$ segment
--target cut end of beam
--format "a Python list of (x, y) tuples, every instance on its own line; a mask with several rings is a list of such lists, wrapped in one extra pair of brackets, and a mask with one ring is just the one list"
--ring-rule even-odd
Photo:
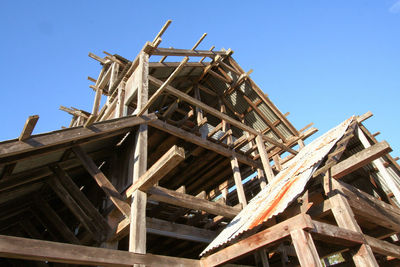
[(357, 122), (360, 123), (364, 121), (373, 116), (373, 113), (370, 111), (367, 112), (362, 115), (358, 116), (357, 117)]

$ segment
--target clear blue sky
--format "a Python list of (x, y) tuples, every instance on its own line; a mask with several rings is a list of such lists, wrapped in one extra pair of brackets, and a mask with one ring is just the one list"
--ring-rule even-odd
[(331, 1), (151, 1), (30, 1), (2, 0), (0, 4), (0, 59), (1, 95), (0, 140), (17, 138), (27, 117), (34, 114), (41, 115), (35, 133), (50, 131), (69, 124), (70, 116), (58, 109), (59, 105), (72, 106), (90, 111), (94, 94), (88, 86), (87, 76), (96, 77), (100, 69), (98, 64), (87, 56), (89, 51), (102, 56), (103, 50), (133, 59), (145, 42), (152, 39), (168, 18), (174, 21), (163, 37), (162, 47), (190, 48), (205, 31), (209, 34), (199, 49), (207, 49), (213, 45), (217, 48), (231, 48), (235, 51), (234, 56), (245, 70), (254, 69), (252, 77), (283, 113), (290, 111), (289, 120), (299, 129), (311, 122), (323, 133), (353, 114), (362, 114), (370, 110), (375, 115), (365, 123), (372, 132), (380, 131), (379, 140), (388, 140), (394, 151), (393, 156), (400, 155), (399, 118), (400, 78), (400, 0)]

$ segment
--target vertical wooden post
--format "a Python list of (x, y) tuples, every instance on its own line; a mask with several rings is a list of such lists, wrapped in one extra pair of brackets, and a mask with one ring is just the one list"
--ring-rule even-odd
[[(137, 253), (146, 253), (146, 207), (147, 197), (146, 193), (136, 189), (132, 196), (130, 232), (129, 241), (129, 251)], [(148, 129), (147, 125), (140, 125), (135, 140), (135, 146), (133, 164), (133, 172), (132, 183), (137, 180), (146, 172), (147, 166), (147, 153)], [(140, 73), (139, 78), (137, 109), (141, 110), (147, 102), (148, 98), (148, 64), (149, 56), (147, 53), (141, 52), (139, 62)]]
[[(378, 169), (383, 178), (387, 185), (393, 193), (397, 201), (400, 201), (400, 191), (398, 187), (388, 172), (386, 168), (383, 164), (381, 160), (382, 159), (377, 159), (373, 161), (373, 163)], [(368, 140), (363, 132), (360, 128), (361, 127), (357, 127), (357, 134), (359, 139), (365, 148), (367, 148), (371, 146)]]
[(270, 267), (268, 257), (267, 252), (265, 248), (263, 248), (259, 250), (259, 253), (261, 261), (263, 267)]
[(296, 251), (297, 256), (301, 265), (305, 267), (322, 267), (322, 265), (317, 251), (312, 238), (311, 234), (301, 229), (297, 229), (299, 230), (294, 230), (290, 232), (291, 237)]
[[(362, 231), (355, 218), (352, 210), (347, 200), (341, 193), (337, 193), (329, 198), (331, 205), (331, 209), (337, 223), (339, 227), (354, 231), (362, 233)], [(353, 256), (353, 260), (356, 266), (379, 266), (373, 254), (371, 247), (367, 244), (363, 244)], [(332, 179), (331, 182), (334, 188), (338, 189), (335, 185), (335, 180)], [(328, 173), (324, 179), (327, 179)], [(324, 182), (325, 184), (329, 184), (328, 182)], [(324, 190), (327, 191), (327, 188)]]
[(242, 180), (239, 168), (239, 164), (237, 158), (234, 156), (232, 156), (231, 161), (231, 165), (232, 167), (234, 180), (238, 196), (239, 202), (240, 203), (242, 204), (242, 208), (244, 208), (247, 204), (247, 202), (243, 187)]
[(259, 168), (257, 168), (257, 175), (260, 182), (260, 186), (262, 190), (266, 185), (267, 185), (264, 172), (263, 169)]
[(258, 135), (256, 138), (256, 142), (257, 146), (264, 169), (267, 179), (269, 183), (273, 180), (274, 176), (272, 169), (269, 163), (269, 159), (268, 156), (263, 139), (262, 139), (261, 135)]

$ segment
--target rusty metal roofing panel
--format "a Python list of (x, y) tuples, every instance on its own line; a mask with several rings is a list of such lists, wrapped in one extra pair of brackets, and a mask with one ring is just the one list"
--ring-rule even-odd
[(234, 239), (243, 233), (265, 222), (272, 217), (284, 211), (287, 206), (303, 191), (305, 186), (314, 172), (334, 145), (344, 134), (354, 117), (353, 116), (322, 136), (316, 139), (300, 151), (293, 160), (286, 163), (283, 168), (270, 184), (261, 190), (250, 202), (227, 226), (209, 245), (200, 255), (201, 256), (222, 245)]

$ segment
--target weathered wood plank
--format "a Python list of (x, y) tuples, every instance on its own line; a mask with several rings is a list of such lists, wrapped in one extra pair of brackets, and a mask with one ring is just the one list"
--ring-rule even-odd
[(61, 130), (32, 136), (23, 142), (16, 140), (5, 141), (0, 143), (0, 163), (15, 161), (27, 157), (39, 154), (62, 149), (90, 141), (94, 138), (115, 132), (119, 134), (121, 129), (122, 130), (128, 129), (140, 124), (147, 123), (154, 120), (157, 118), (155, 114), (151, 114), (141, 117), (131, 116), (95, 123), (88, 128), (80, 127), (69, 128)]
[(152, 56), (153, 55), (170, 56), (178, 56), (199, 57), (209, 57), (213, 58), (218, 55), (222, 56), (227, 54), (227, 51), (219, 51), (199, 50), (184, 49), (166, 48), (158, 48), (151, 51)]
[(290, 232), (291, 238), (296, 251), (297, 256), (301, 265), (305, 267), (322, 267), (322, 265), (317, 251), (312, 238), (310, 234), (302, 229), (297, 229)]
[(147, 266), (200, 266), (199, 261), (190, 259), (179, 258), (164, 256), (149, 254), (141, 254), (124, 251), (76, 245), (54, 242), (23, 238), (0, 235), (0, 257), (13, 258), (32, 260), (41, 260), (45, 261), (84, 265), (117, 266), (131, 266), (134, 264), (143, 264)]
[(222, 215), (228, 218), (234, 218), (240, 211), (240, 209), (232, 207), (222, 204), (198, 198), (197, 197), (182, 193), (171, 190), (157, 186), (156, 186), (149, 189), (146, 193), (150, 194), (149, 199), (150, 199), (190, 209), (206, 211), (206, 212), (217, 215)]
[(260, 156), (264, 171), (266, 175), (268, 182), (271, 183), (274, 177), (274, 174), (271, 166), (270, 163), (267, 151), (266, 152), (264, 141), (263, 141), (261, 136), (259, 135), (257, 135), (256, 140), (256, 142), (258, 150)]
[(125, 202), (121, 194), (117, 191), (113, 185), (104, 174), (104, 173), (99, 170), (95, 163), (86, 153), (81, 147), (75, 145), (72, 149), (75, 154), (80, 160), (84, 167), (95, 180), (100, 187), (115, 205), (126, 217), (129, 217), (131, 212), (129, 204)]
[(178, 128), (160, 120), (156, 120), (148, 123), (149, 125), (160, 130), (167, 132), (184, 140), (195, 144), (205, 148), (213, 151), (217, 153), (230, 158), (233, 154), (237, 157), (238, 161), (247, 165), (257, 167), (261, 166), (259, 163), (245, 156), (235, 152), (222, 146), (201, 138), (182, 129)]
[(386, 141), (384, 141), (373, 145), (357, 153), (333, 166), (331, 170), (331, 174), (333, 178), (337, 179), (342, 177), (364, 166), (374, 160), (392, 151), (389, 145)]
[(34, 116), (29, 116), (25, 123), (24, 127), (18, 140), (20, 141), (24, 141), (30, 137), (39, 118), (39, 116), (37, 115), (32, 115)]
[(129, 198), (133, 193), (135, 191), (139, 189), (140, 190), (145, 192), (154, 185), (167, 174), (173, 169), (181, 162), (185, 159), (184, 149), (175, 145), (170, 149), (137, 180), (125, 191), (125, 198)]
[(232, 157), (231, 160), (231, 165), (233, 173), (234, 180), (238, 197), (239, 201), (240, 204), (241, 202), (243, 209), (246, 205), (247, 207), (247, 202), (243, 186), (242, 181), (241, 173), (240, 172), (239, 165), (238, 161), (236, 157)]

